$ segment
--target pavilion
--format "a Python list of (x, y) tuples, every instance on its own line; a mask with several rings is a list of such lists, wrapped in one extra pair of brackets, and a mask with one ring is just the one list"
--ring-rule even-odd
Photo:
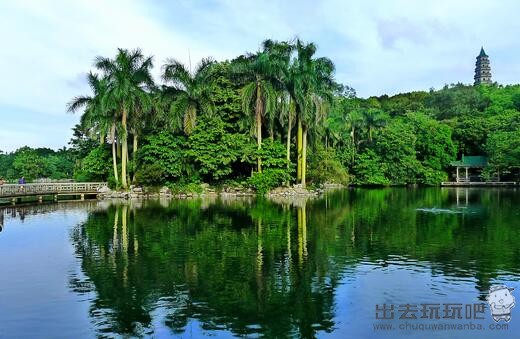
[[(488, 157), (484, 156), (466, 156), (463, 154), (460, 160), (454, 161), (449, 164), (456, 168), (456, 182), (470, 182), (474, 179), (476, 179), (472, 181), (481, 181), (480, 174), (479, 172), (488, 165)], [(463, 173), (459, 173), (461, 169), (463, 169)]]

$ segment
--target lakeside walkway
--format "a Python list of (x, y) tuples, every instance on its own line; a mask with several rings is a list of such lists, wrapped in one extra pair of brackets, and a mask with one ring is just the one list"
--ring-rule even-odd
[(477, 182), (463, 181), (459, 181), (457, 182), (443, 182), (442, 181), (441, 186), (516, 186), (519, 184), (516, 182)]
[(46, 183), (24, 184), (6, 184), (0, 185), (0, 199), (11, 199), (12, 203), (16, 203), (17, 199), (21, 199), (23, 197), (37, 196), (39, 201), (42, 201), (44, 196), (53, 196), (54, 200), (58, 200), (58, 196), (78, 196), (84, 199), (85, 195), (92, 195), (97, 194), (102, 187), (107, 187), (107, 182), (81, 182), (79, 183)]

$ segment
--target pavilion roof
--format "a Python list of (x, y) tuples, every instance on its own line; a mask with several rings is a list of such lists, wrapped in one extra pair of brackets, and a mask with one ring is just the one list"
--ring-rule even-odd
[(461, 160), (454, 161), (450, 163), (451, 166), (458, 167), (478, 167), (476, 168), (486, 167), (488, 164), (488, 157), (479, 155), (477, 156), (466, 156), (462, 155)]

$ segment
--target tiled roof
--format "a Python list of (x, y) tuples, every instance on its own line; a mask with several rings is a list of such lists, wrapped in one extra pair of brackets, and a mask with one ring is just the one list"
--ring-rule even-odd
[(488, 163), (488, 157), (484, 156), (466, 156), (462, 155), (462, 159), (457, 161), (451, 162), (450, 164), (451, 166), (462, 167), (486, 167)]

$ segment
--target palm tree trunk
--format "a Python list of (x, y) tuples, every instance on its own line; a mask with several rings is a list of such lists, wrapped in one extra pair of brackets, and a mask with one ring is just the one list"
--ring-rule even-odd
[(122, 186), (125, 190), (128, 186), (127, 181), (127, 159), (128, 154), (127, 131), (127, 113), (126, 108), (123, 109), (122, 118), (122, 122), (123, 134), (121, 140), (122, 138), (122, 173), (121, 171)]
[[(256, 113), (256, 124), (257, 132), (256, 130), (257, 138), (257, 142), (258, 150), (262, 149), (261, 148), (262, 140), (262, 123), (261, 119), (262, 115), (262, 108), (261, 91), (260, 86), (257, 85), (256, 101), (256, 105), (255, 109)], [(262, 157), (258, 156), (257, 161), (257, 170), (260, 174), (262, 172), (261, 165), (261, 158)]]
[(116, 184), (116, 186), (119, 186), (118, 172), (117, 169), (117, 153), (116, 149), (117, 147), (115, 137), (116, 127), (114, 123), (111, 128), (112, 151), (113, 168), (114, 172), (114, 176)]
[(298, 206), (297, 211), (297, 217), (298, 237), (298, 260), (300, 268), (303, 263), (303, 244), (302, 229), (303, 225), (302, 218), (302, 208)]
[(302, 145), (303, 143), (302, 152), (302, 158), (301, 162), (302, 164), (301, 183), (302, 187), (306, 187), (306, 170), (307, 150), (307, 130), (306, 126), (303, 130)]
[(136, 156), (138, 148), (138, 137), (137, 133), (134, 133), (133, 138), (133, 154), (132, 152), (133, 160), (133, 175), (132, 182), (135, 182), (136, 178), (136, 170), (137, 166), (136, 161)]
[(257, 231), (257, 240), (256, 271), (257, 294), (258, 300), (262, 300), (263, 288), (263, 281), (262, 277), (263, 267), (263, 260), (264, 262), (263, 254), (264, 248), (263, 250), (262, 235), (262, 219), (260, 216), (258, 220)]
[(130, 182), (130, 176), (129, 157), (128, 143), (128, 139), (127, 137), (126, 144), (126, 148), (125, 153), (126, 151), (125, 159), (126, 157), (127, 171), (127, 178), (126, 176), (127, 183)]
[(292, 117), (290, 113), (289, 112), (288, 122), (287, 141), (286, 140), (287, 146), (287, 153), (286, 157), (287, 161), (287, 167), (289, 170), (290, 164), (290, 157), (291, 133)]
[(352, 127), (351, 132), (352, 148), (353, 146), (352, 157), (352, 164), (354, 163), (355, 159), (355, 157), (357, 149), (355, 139), (355, 129), (356, 128)]
[(297, 140), (297, 182), (301, 181), (302, 169), (302, 148), (303, 144), (302, 131), (302, 125), (301, 118), (298, 118)]

